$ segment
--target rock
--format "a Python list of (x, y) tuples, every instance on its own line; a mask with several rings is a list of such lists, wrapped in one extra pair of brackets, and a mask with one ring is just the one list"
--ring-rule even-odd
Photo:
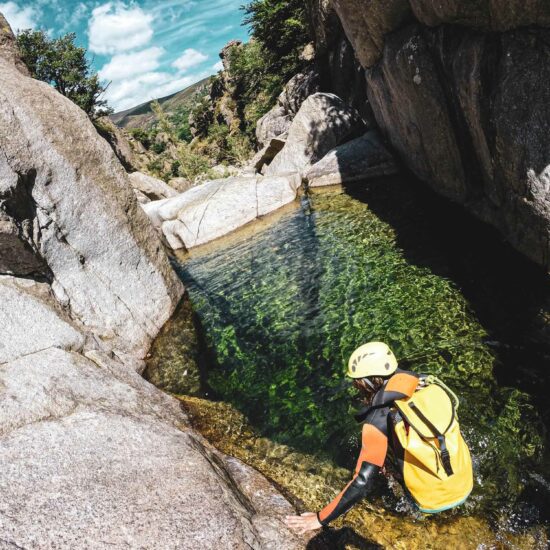
[(13, 66), (22, 74), (29, 77), (29, 71), (22, 59), (16, 43), (16, 38), (9, 24), (1, 12), (0, 15), (0, 57)]
[(283, 148), (286, 142), (286, 133), (271, 139), (268, 144), (255, 155), (249, 163), (249, 167), (253, 167), (253, 173), (260, 173), (264, 166), (268, 165)]
[(106, 367), (78, 354), (55, 349), (50, 349), (0, 365), (0, 380), (3, 390), (0, 395), (0, 454), (2, 505), (10, 514), (0, 514), (0, 533), (5, 545), (22, 548), (82, 547), (179, 548), (300, 548), (306, 543), (293, 535), (284, 527), (281, 517), (293, 509), (256, 471), (233, 459), (228, 460), (186, 427), (186, 419), (176, 402), (142, 381), (139, 387), (133, 379), (121, 380)]
[(93, 122), (98, 132), (109, 144), (126, 171), (131, 172), (138, 170), (138, 165), (131, 145), (122, 130), (117, 127), (108, 117), (103, 117)]
[(409, 0), (372, 0), (368, 3), (361, 0), (333, 0), (332, 4), (342, 23), (345, 32), (354, 49), (356, 56), (364, 68), (372, 67), (381, 56), (383, 49), (385, 36), (400, 27), (411, 15)]
[(256, 136), (260, 149), (267, 147), (272, 139), (280, 136), (288, 132), (292, 121), (305, 99), (311, 95), (320, 91), (320, 76), (318, 71), (313, 67), (305, 71), (294, 76), (285, 86), (278, 98), (277, 104), (257, 122), (256, 129)]
[(185, 178), (181, 177), (177, 177), (169, 180), (168, 186), (175, 190), (178, 194), (186, 191), (195, 185), (190, 181)]
[(434, 27), (443, 24), (452, 24), (463, 25), (490, 31), (503, 31), (530, 25), (550, 26), (550, 4), (545, 0), (473, 0), (465, 3), (459, 0), (447, 0), (436, 2), (429, 0), (410, 0), (410, 4), (416, 18), (423, 24)]
[(308, 182), (309, 187), (317, 187), (330, 185), (350, 183), (376, 177), (394, 174), (398, 171), (394, 158), (383, 145), (376, 131), (370, 131), (364, 135), (334, 149), (309, 169), (305, 176)]
[(291, 123), (291, 117), (283, 107), (279, 105), (277, 105), (257, 121), (256, 129), (256, 138), (260, 147), (263, 148), (267, 146), (270, 140), (283, 134), (289, 130)]
[(438, 78), (436, 66), (419, 27), (412, 25), (387, 37), (383, 57), (379, 65), (368, 72), (369, 99), (380, 127), (389, 138), (392, 145), (414, 173), (423, 180), (437, 182), (438, 191), (457, 201), (464, 201), (466, 197), (465, 177), (459, 148), (445, 97), (445, 92)]
[(25, 355), (29, 355), (50, 347), (56, 347), (68, 350), (78, 350), (82, 349), (85, 339), (83, 335), (65, 315), (54, 298), (49, 285), (30, 280), (4, 276), (0, 276), (0, 331), (2, 335), (0, 343), (0, 364), (4, 363)]
[(19, 224), (12, 218), (0, 210), (0, 274), (6, 274), (24, 276), (33, 276), (43, 278), (49, 277), (50, 274), (46, 264), (35, 247), (29, 234), (29, 228), (27, 223)]
[(152, 200), (148, 197), (142, 192), (136, 189), (133, 189), (134, 194), (137, 200), (140, 204), (146, 204), (150, 202)]
[(132, 187), (140, 192), (150, 200), (159, 200), (176, 196), (178, 194), (177, 191), (168, 185), (162, 180), (148, 175), (141, 172), (134, 172), (128, 175)]
[(84, 112), (47, 84), (24, 76), (0, 57), (0, 150), (0, 209), (4, 220), (8, 219), (22, 237), (23, 246), (30, 246), (48, 267), (56, 297), (67, 303), (70, 313), (112, 347), (128, 353), (145, 354), (150, 342), (173, 311), (182, 293), (182, 286), (172, 270), (153, 229), (134, 198), (126, 173), (105, 140), (100, 137)]
[(314, 68), (311, 68), (292, 77), (285, 86), (278, 99), (279, 105), (293, 118), (298, 112), (304, 101), (310, 96), (321, 91), (320, 78), (318, 70)]
[(194, 247), (211, 241), (227, 234), (238, 228), (291, 202), (296, 198), (297, 190), (302, 181), (298, 174), (288, 176), (274, 177), (234, 177), (206, 182), (174, 198), (150, 203), (142, 206), (154, 225), (161, 230), (169, 245), (174, 250)]
[(304, 172), (333, 148), (350, 139), (363, 127), (358, 114), (355, 110), (347, 107), (341, 99), (332, 94), (317, 93), (311, 96), (303, 103), (290, 128), (285, 146), (267, 168), (266, 175), (274, 175), (297, 172)]

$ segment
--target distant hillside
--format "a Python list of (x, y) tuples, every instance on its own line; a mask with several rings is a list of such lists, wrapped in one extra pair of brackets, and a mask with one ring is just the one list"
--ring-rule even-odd
[[(122, 128), (136, 128), (149, 129), (153, 126), (157, 119), (151, 108), (151, 104), (154, 100), (147, 102), (121, 112), (115, 113), (110, 116), (111, 120), (118, 126)], [(172, 114), (179, 108), (183, 106), (187, 103), (197, 94), (206, 89), (211, 77), (209, 77), (196, 83), (181, 91), (163, 98), (157, 99), (167, 114)]]

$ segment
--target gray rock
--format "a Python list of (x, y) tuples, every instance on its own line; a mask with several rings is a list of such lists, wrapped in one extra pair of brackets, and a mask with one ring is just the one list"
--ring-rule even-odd
[(287, 133), (293, 119), (298, 112), (303, 102), (311, 95), (320, 91), (320, 76), (318, 72), (315, 68), (311, 68), (294, 76), (285, 86), (279, 97), (276, 105), (265, 115), (257, 122), (256, 131), (256, 136), (260, 149), (267, 147), (271, 140)]
[(253, 173), (261, 172), (264, 165), (268, 165), (283, 148), (286, 142), (287, 134), (283, 134), (277, 137), (272, 138), (264, 148), (257, 152), (250, 162), (249, 167), (253, 168)]
[(307, 70), (292, 77), (285, 86), (278, 99), (278, 104), (293, 118), (298, 112), (304, 101), (310, 96), (321, 91), (320, 78), (319, 72), (314, 67)]
[(302, 179), (297, 175), (274, 177), (234, 177), (207, 182), (171, 199), (152, 202), (142, 206), (155, 226), (161, 230), (169, 245), (174, 250), (198, 246), (230, 233), (236, 229), (295, 200)]
[(169, 180), (168, 185), (178, 193), (182, 193), (193, 187), (194, 183), (185, 178), (181, 177), (176, 177), (178, 178), (173, 178)]
[(398, 171), (394, 158), (383, 145), (376, 131), (370, 131), (364, 135), (334, 149), (314, 165), (310, 169), (305, 175), (309, 187), (319, 187), (323, 186), (350, 183), (376, 177), (394, 174)]
[(414, 14), (420, 22), (433, 27), (443, 24), (456, 24), (493, 31), (502, 31), (530, 25), (550, 26), (550, 3), (546, 0), (471, 0), (467, 2), (459, 0), (446, 0), (435, 2), (431, 0), (409, 0)]
[(384, 133), (389, 136), (392, 145), (413, 172), (426, 181), (437, 181), (438, 191), (450, 198), (463, 202), (466, 197), (465, 177), (459, 148), (445, 97), (445, 93), (438, 76), (436, 67), (419, 27), (410, 26), (387, 37), (383, 58), (378, 66), (368, 72), (369, 98), (379, 124)]
[(44, 283), (4, 276), (0, 276), (0, 364), (51, 347), (57, 347), (69, 350), (78, 350), (82, 349), (85, 339), (83, 335), (64, 314), (51, 294), (50, 286)]
[(131, 172), (138, 170), (138, 164), (129, 141), (123, 131), (119, 128), (107, 117), (103, 117), (93, 122), (99, 133), (109, 144), (126, 171)]
[(22, 59), (19, 51), (17, 47), (15, 36), (10, 26), (4, 16), (0, 12), (0, 57), (16, 68), (21, 73), (26, 76), (30, 75), (28, 69)]
[(178, 192), (163, 181), (159, 179), (140, 172), (134, 172), (129, 175), (129, 179), (133, 189), (139, 191), (150, 200), (160, 200), (176, 196)]
[(172, 312), (182, 293), (182, 286), (170, 267), (153, 229), (135, 199), (125, 172), (106, 141), (100, 137), (83, 111), (48, 85), (24, 76), (4, 60), (0, 58), (0, 150), (0, 202), (4, 220), (8, 219), (31, 239), (33, 248), (46, 263), (55, 283), (56, 294), (68, 302), (71, 314), (113, 347), (133, 353), (144, 354), (153, 338)]
[(271, 140), (272, 139), (287, 132), (290, 127), (292, 120), (288, 112), (281, 105), (277, 105), (257, 121), (256, 129), (256, 138), (261, 149), (262, 148), (266, 147)]
[(363, 126), (357, 111), (346, 106), (342, 100), (333, 94), (316, 93), (305, 100), (293, 121), (289, 131), (285, 146), (266, 169), (266, 175), (274, 175), (297, 172), (304, 172), (333, 148), (354, 137)]
[(361, 0), (333, 0), (332, 4), (342, 23), (345, 32), (355, 51), (357, 58), (364, 68), (370, 67), (378, 61), (383, 51), (385, 36), (400, 27), (411, 15), (411, 9), (408, 0), (372, 0), (368, 2)]
[(201, 438), (185, 428), (186, 420), (175, 400), (153, 389), (153, 395), (119, 379), (104, 367), (75, 353), (50, 349), (0, 366), (0, 453), (2, 508), (7, 512), (0, 515), (0, 537), (7, 545), (23, 548), (124, 548), (300, 548), (303, 542), (286, 530), (280, 518), (292, 510), (291, 506), (252, 469), (233, 459), (228, 461)]

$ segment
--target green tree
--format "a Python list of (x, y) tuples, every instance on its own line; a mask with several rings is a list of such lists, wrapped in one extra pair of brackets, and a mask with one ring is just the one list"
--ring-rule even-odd
[(17, 42), (23, 59), (33, 77), (50, 84), (85, 111), (91, 119), (95, 119), (113, 112), (102, 97), (106, 89), (100, 82), (97, 74), (91, 69), (90, 64), (86, 56), (86, 49), (75, 45), (76, 34), (69, 33), (59, 38), (52, 39), (43, 31), (33, 31), (29, 29), (18, 33)]
[(272, 73), (278, 73), (286, 80), (296, 73), (300, 67), (300, 54), (307, 43), (311, 40), (307, 21), (306, 2), (302, 0), (254, 0), (243, 7), (245, 13), (244, 24), (250, 25), (254, 39), (261, 44), (264, 54), (268, 54)]

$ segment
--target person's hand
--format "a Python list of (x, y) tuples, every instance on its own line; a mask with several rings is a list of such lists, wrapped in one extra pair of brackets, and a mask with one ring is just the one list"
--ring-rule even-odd
[(302, 514), (299, 516), (287, 516), (285, 522), (287, 526), (299, 534), (303, 534), (309, 531), (318, 529), (322, 527), (315, 513), (308, 512)]

